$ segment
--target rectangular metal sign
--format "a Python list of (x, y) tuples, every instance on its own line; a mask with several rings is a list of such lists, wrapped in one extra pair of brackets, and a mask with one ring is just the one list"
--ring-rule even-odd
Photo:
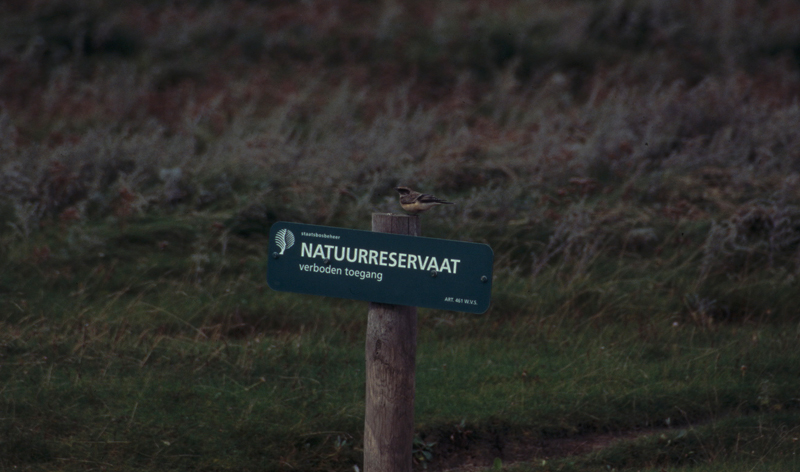
[(491, 297), (493, 254), (491, 247), (484, 244), (285, 222), (277, 222), (271, 227), (267, 273), (267, 284), (275, 290), (401, 305), (433, 308), (476, 313), (483, 313), (488, 309)]

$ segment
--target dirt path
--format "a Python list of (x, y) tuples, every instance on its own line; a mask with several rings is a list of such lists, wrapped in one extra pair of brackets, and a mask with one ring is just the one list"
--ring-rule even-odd
[[(434, 459), (428, 466), (427, 470), (439, 472), (472, 472), (486, 469), (491, 466), (496, 458), (500, 458), (505, 466), (518, 462), (528, 462), (553, 459), (585, 454), (611, 445), (618, 441), (636, 439), (673, 430), (675, 428), (649, 428), (629, 431), (610, 433), (590, 433), (568, 438), (538, 439), (527, 438), (524, 434), (512, 437), (496, 434), (473, 434), (467, 431), (442, 432), (438, 438), (426, 438), (427, 442), (437, 441), (433, 449)], [(422, 466), (415, 469), (421, 470)]]

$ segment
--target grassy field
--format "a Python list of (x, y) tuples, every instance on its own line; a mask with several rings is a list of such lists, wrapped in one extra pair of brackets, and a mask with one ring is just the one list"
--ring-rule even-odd
[(418, 470), (601, 471), (792, 471), (800, 469), (800, 317), (800, 10), (794, 1), (405, 1), (229, 2), (213, 1), (51, 1), (0, 4), (0, 458), (2, 470), (356, 470), (363, 453), (365, 303), (273, 292), (265, 284), (267, 233), (279, 219), (368, 230), (371, 212), (399, 211), (393, 186), (407, 185), (457, 202), (422, 216), (424, 236), (488, 243), (495, 252), (493, 305), (484, 316), (420, 309), (414, 463)]

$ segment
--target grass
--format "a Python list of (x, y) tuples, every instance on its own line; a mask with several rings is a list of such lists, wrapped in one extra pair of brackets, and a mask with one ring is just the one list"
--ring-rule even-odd
[[(800, 76), (796, 6), (785, 0), (714, 5), (648, 1), (610, 2), (275, 2), (265, 5), (243, 2), (53, 2), (0, 5), (0, 439), (0, 468), (27, 470), (351, 470), (362, 463), (364, 303), (272, 292), (264, 279), (269, 225), (280, 220), (368, 229), (370, 212), (398, 211), (393, 186), (408, 185), (458, 202), (422, 219), (426, 236), (490, 243), (495, 253), (493, 306), (482, 316), (421, 309), (417, 373), (415, 468), (477, 467), (512, 470), (793, 470), (797, 468), (797, 298), (800, 269)], [(622, 438), (593, 451), (578, 444), (608, 437)]]
[[(360, 462), (364, 402), (363, 343), (366, 319), (364, 304), (271, 292), (263, 281), (263, 241), (231, 236), (225, 251), (202, 232), (220, 231), (201, 219), (130, 221), (123, 231), (116, 223), (84, 230), (116, 241), (103, 253), (76, 257), (69, 253), (69, 232), (36, 236), (49, 240), (47, 257), (42, 255), (42, 241), (19, 242), (15, 255), (30, 246), (29, 256), (5, 261), (1, 368), (4, 466), (74, 471), (104, 466), (119, 469), (347, 469)], [(418, 358), (416, 424), (422, 439), (433, 443), (431, 465), (451, 454), (456, 443), (448, 433), (468, 430), (465, 441), (479, 443), (492, 435), (533, 442), (599, 433), (671, 426), (687, 428), (732, 418), (768, 419), (784, 413), (789, 426), (797, 408), (797, 323), (782, 321), (780, 299), (771, 300), (778, 314), (722, 319), (714, 311), (698, 312), (691, 299), (675, 301), (674, 291), (695, 281), (675, 280), (674, 272), (686, 273), (685, 263), (665, 255), (661, 271), (648, 277), (649, 264), (617, 264), (599, 259), (585, 277), (562, 279), (560, 267), (549, 267), (533, 278), (499, 274), (493, 306), (485, 317), (422, 309)], [(627, 464), (624, 459), (598, 457), (595, 462), (619, 467)], [(667, 452), (660, 453), (657, 463), (682, 463)], [(722, 441), (719, 429), (704, 433), (709, 440)], [(205, 257), (198, 259), (196, 239), (204, 241)], [(746, 279), (734, 291), (758, 285)], [(755, 440), (753, 447), (773, 447)]]

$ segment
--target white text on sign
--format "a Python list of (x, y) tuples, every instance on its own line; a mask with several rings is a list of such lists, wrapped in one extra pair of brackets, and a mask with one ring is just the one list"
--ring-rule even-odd
[(434, 256), (426, 256), (386, 251), (371, 250), (360, 248), (345, 247), (327, 244), (318, 244), (302, 242), (301, 247), (301, 257), (316, 258), (354, 263), (380, 266), (429, 271), (434, 270), (440, 273), (449, 273), (456, 274), (461, 259), (442, 258), (441, 262)]

